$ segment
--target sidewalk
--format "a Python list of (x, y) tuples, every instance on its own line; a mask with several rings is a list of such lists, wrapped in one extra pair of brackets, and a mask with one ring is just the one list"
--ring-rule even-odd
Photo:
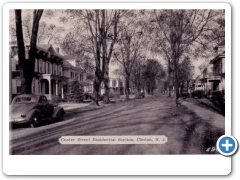
[(183, 100), (182, 105), (186, 107), (190, 110), (192, 111), (203, 120), (207, 122), (214, 127), (218, 128), (222, 130), (225, 130), (225, 117), (219, 114), (212, 111), (198, 106), (192, 103), (185, 101), (184, 102)]
[(65, 103), (60, 103), (57, 105), (63, 108), (64, 108), (65, 111), (77, 109), (85, 107), (90, 105), (90, 103), (77, 103), (63, 102)]

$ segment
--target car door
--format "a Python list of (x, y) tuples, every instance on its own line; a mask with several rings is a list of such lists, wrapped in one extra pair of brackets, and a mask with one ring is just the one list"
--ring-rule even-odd
[(47, 96), (40, 96), (39, 100), (39, 104), (41, 109), (40, 108), (41, 112), (41, 116), (46, 118), (47, 117), (51, 117), (53, 113), (54, 109), (53, 105), (49, 103), (46, 97)]

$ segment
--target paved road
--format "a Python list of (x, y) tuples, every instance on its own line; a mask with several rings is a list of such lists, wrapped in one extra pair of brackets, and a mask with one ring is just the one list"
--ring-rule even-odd
[[(21, 128), (10, 130), (10, 153), (15, 154), (57, 154), (62, 155), (69, 154), (73, 155), (78, 154), (127, 154), (195, 154), (206, 153), (206, 149), (215, 145), (217, 138), (223, 134), (223, 131), (202, 120), (184, 106), (179, 107), (175, 107), (173, 99), (162, 96), (155, 96), (153, 97), (146, 97), (145, 99), (131, 100), (127, 102), (120, 102), (94, 110), (85, 112), (77, 111), (68, 115), (64, 121), (47, 124), (36, 129), (26, 128)], [(61, 145), (58, 140), (62, 136), (74, 136), (105, 135), (164, 135), (168, 137), (168, 141), (166, 144), (144, 145), (139, 144), (119, 145)]]

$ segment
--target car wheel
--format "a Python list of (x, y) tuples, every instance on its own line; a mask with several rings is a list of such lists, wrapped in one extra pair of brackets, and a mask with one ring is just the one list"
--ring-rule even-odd
[(35, 115), (32, 116), (30, 124), (31, 127), (34, 128), (38, 127), (40, 124), (39, 116), (35, 114)]
[(64, 118), (64, 114), (65, 114), (63, 110), (60, 110), (57, 114), (56, 118), (58, 119), (56, 120), (63, 120)]

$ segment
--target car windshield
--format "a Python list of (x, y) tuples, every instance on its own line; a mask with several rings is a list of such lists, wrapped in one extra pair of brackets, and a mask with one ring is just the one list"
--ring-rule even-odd
[(22, 96), (20, 97), (16, 97), (14, 98), (12, 103), (14, 104), (19, 103), (34, 102), (36, 102), (35, 98), (28, 96)]

